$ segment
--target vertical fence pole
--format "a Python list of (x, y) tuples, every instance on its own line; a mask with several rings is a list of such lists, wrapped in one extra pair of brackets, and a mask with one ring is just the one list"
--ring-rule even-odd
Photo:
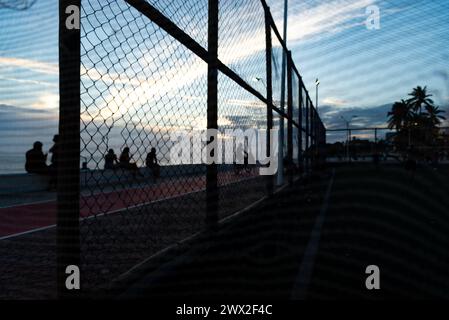
[(287, 170), (289, 177), (289, 182), (292, 182), (292, 176), (291, 167), (293, 163), (293, 105), (293, 101), (292, 78), (292, 58), (291, 51), (288, 51), (287, 54), (287, 100), (288, 98), (287, 105), (287, 114), (288, 118), (287, 125), (287, 146), (288, 150), (287, 157)]
[(67, 28), (66, 21), (70, 14), (66, 13), (66, 8), (74, 6), (80, 9), (81, 0), (59, 0), (59, 86), (60, 94), (59, 127), (59, 138), (57, 170), (57, 279), (58, 298), (75, 298), (78, 290), (69, 290), (65, 287), (66, 273), (66, 267), (70, 265), (80, 266), (79, 206), (80, 185), (80, 30), (76, 28)]
[[(270, 157), (271, 141), (271, 131), (273, 127), (273, 107), (272, 76), (272, 44), (271, 21), (271, 17), (268, 6), (264, 6), (265, 14), (265, 24), (266, 46), (266, 83), (267, 113), (267, 157)], [(273, 176), (267, 176), (267, 192), (270, 196), (274, 191), (274, 185)]]
[(299, 126), (298, 131), (298, 160), (301, 173), (303, 170), (302, 142), (303, 136), (303, 125), (302, 121), (303, 117), (303, 92), (302, 83), (302, 79), (300, 76), (299, 81), (299, 111), (298, 122)]
[[(209, 0), (208, 5), (209, 16), (208, 19), (208, 52), (209, 56), (208, 67), (208, 88), (207, 111), (207, 129), (218, 129), (218, 11), (219, 9), (218, 0)], [(207, 211), (206, 224), (210, 227), (215, 226), (218, 221), (218, 202), (219, 198), (218, 193), (218, 182), (217, 180), (218, 170), (216, 162), (207, 165), (206, 183)], [(213, 141), (217, 142), (218, 136), (214, 136), (210, 137), (209, 144)]]
[(314, 106), (312, 100), (310, 102), (310, 114), (311, 120), (310, 118), (311, 124), (310, 124), (311, 144), (311, 169), (313, 170), (314, 167), (316, 142), (315, 137), (315, 111)]
[(310, 144), (310, 128), (309, 103), (310, 99), (308, 94), (307, 92), (306, 101), (306, 108), (305, 112), (306, 112), (305, 116), (306, 122), (306, 133), (305, 131), (306, 137), (306, 143), (305, 148), (306, 152), (305, 161), (306, 169), (307, 173), (309, 170), (309, 166), (310, 150), (309, 151)]
[(318, 138), (317, 113), (315, 106), (313, 109), (313, 125), (314, 143), (314, 159), (316, 165), (317, 160)]

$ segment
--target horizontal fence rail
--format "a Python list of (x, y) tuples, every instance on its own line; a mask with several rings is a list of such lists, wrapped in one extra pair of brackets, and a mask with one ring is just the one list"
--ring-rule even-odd
[[(277, 175), (288, 178), (280, 180), (288, 183), (309, 173), (322, 162), (321, 152), (326, 142), (326, 131), (287, 45), (281, 36), (265, 0), (191, 0), (179, 1), (157, 0), (86, 0), (74, 2), (60, 0), (60, 136), (58, 144), (61, 160), (57, 177), (58, 199), (26, 208), (45, 213), (46, 224), (27, 231), (18, 238), (1, 240), (1, 253), (15, 252), (27, 258), (34, 271), (28, 275), (19, 274), (26, 264), (23, 260), (4, 263), (9, 278), (2, 282), (11, 296), (33, 298), (69, 298), (81, 296), (99, 297), (114, 281), (136, 265), (165, 249), (197, 234), (214, 232), (220, 222), (272, 195), (279, 188)], [(275, 161), (282, 161), (281, 172), (265, 176), (259, 173), (268, 166), (257, 158), (265, 151), (268, 158), (271, 148), (277, 146), (280, 156)], [(77, 265), (80, 269), (82, 290), (69, 291), (65, 284), (67, 265)], [(72, 4), (80, 5), (80, 30), (65, 28), (66, 7)], [(257, 138), (248, 137), (230, 150), (224, 147), (230, 138), (226, 130), (257, 131)], [(179, 164), (173, 161), (175, 146), (191, 146), (188, 153), (192, 162)], [(38, 283), (39, 291), (15, 292), (20, 283)], [(254, 155), (249, 147), (255, 140), (264, 142)], [(218, 129), (212, 136), (203, 136), (205, 129)], [(174, 133), (182, 133), (185, 140), (173, 140)], [(271, 139), (270, 129), (284, 131)], [(210, 152), (217, 144), (223, 147), (221, 155), (218, 148)], [(43, 250), (35, 250), (34, 242), (42, 246)], [(218, 160), (213, 162), (203, 161), (211, 158)]]
[[(325, 130), (291, 55), (276, 26), (265, 1), (206, 0), (178, 2), (166, 2), (149, 0), (102, 1), (87, 1), (83, 2), (81, 63), (82, 105), (81, 153), (87, 160), (87, 170), (103, 173), (104, 158), (110, 148), (117, 153), (119, 182), (109, 183), (100, 176), (97, 183), (87, 189), (88, 198), (81, 197), (80, 211), (83, 218), (80, 223), (81, 241), (81, 261), (85, 284), (91, 291), (101, 287), (143, 259), (190, 235), (213, 226), (220, 220), (270, 194), (274, 187), (273, 177), (258, 176), (258, 165), (195, 164), (174, 168), (175, 174), (162, 176), (169, 166), (172, 144), (167, 137), (173, 130), (182, 129), (192, 134), (201, 129), (218, 129), (221, 135), (225, 129), (279, 129), (280, 121), (287, 121), (285, 143), (281, 144), (285, 171), (281, 173), (293, 178), (311, 169), (317, 160), (318, 145), (325, 143)], [(280, 60), (287, 58), (285, 94), (281, 94)], [(126, 148), (130, 148), (131, 161), (125, 167), (120, 164), (120, 154)], [(152, 148), (158, 165), (145, 163)], [(205, 143), (211, 146), (219, 137), (213, 135)], [(270, 139), (266, 139), (268, 151)]]

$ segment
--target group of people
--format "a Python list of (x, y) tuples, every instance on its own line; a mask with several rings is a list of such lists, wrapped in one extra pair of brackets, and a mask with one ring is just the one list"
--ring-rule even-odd
[[(39, 141), (34, 142), (32, 149), (26, 152), (26, 156), (25, 169), (27, 173), (47, 176), (50, 178), (49, 183), (48, 190), (56, 189), (57, 185), (57, 173), (59, 157), (59, 135), (55, 135), (53, 138), (53, 146), (49, 149), (49, 153), (51, 153), (50, 165), (47, 165), (48, 154), (43, 152), (43, 143)], [(109, 170), (123, 169), (131, 171), (134, 177), (139, 176), (143, 177), (136, 163), (132, 162), (132, 157), (130, 153), (130, 149), (126, 146), (123, 150), (119, 158), (115, 154), (113, 149), (110, 149), (104, 158), (104, 169)], [(147, 168), (151, 169), (155, 180), (160, 176), (160, 167), (157, 160), (156, 149), (152, 148), (150, 153), (146, 156), (146, 164)]]
[[(143, 175), (140, 171), (136, 163), (131, 162), (132, 158), (129, 147), (125, 147), (118, 158), (113, 149), (109, 149), (108, 153), (104, 157), (105, 162), (104, 167), (105, 170), (114, 170), (119, 169), (128, 170), (132, 173), (134, 177), (139, 176), (143, 177)], [(147, 156), (145, 161), (146, 167), (152, 170), (153, 176), (156, 180), (159, 176), (160, 172), (160, 167), (157, 160), (156, 149), (152, 148), (150, 152)]]
[(32, 149), (26, 152), (26, 156), (25, 169), (28, 173), (44, 175), (50, 177), (49, 185), (48, 189), (51, 190), (56, 188), (57, 184), (57, 172), (59, 156), (59, 135), (55, 135), (53, 138), (53, 146), (49, 149), (49, 153), (51, 153), (50, 165), (47, 165), (47, 161), (48, 155), (43, 153), (43, 143), (39, 141), (34, 142)]

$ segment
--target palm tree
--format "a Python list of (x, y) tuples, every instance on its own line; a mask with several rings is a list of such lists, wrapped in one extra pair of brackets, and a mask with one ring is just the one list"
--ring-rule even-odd
[(412, 113), (409, 102), (408, 101), (402, 100), (399, 102), (395, 102), (392, 107), (392, 111), (389, 112), (388, 115), (390, 117), (388, 121), (390, 130), (391, 129), (395, 128), (399, 132), (402, 128), (406, 127), (412, 115)]
[(431, 94), (427, 94), (427, 87), (421, 88), (423, 87), (419, 86), (415, 88), (414, 88), (412, 92), (408, 95), (412, 97), (408, 100), (408, 101), (411, 106), (415, 112), (422, 113), (422, 109), (423, 105), (425, 106), (426, 110), (432, 107), (434, 103), (434, 101), (429, 97), (433, 96)]
[(440, 114), (445, 113), (445, 111), (440, 109), (441, 108), (431, 105), (433, 106), (427, 106), (426, 108), (427, 114), (429, 121), (430, 124), (433, 128), (441, 124), (441, 120), (446, 120), (446, 118)]

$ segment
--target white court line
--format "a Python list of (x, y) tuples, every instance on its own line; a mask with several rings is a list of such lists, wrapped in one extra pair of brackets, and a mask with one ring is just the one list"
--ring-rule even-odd
[(34, 233), (51, 229), (57, 226), (55, 225), (49, 225), (49, 226), (38, 228), (23, 232), (10, 235), (2, 237), (0, 237), (0, 241), (10, 239), (21, 236)]
[(319, 215), (316, 219), (315, 224), (313, 228), (305, 251), (303, 257), (298, 274), (295, 281), (291, 296), (291, 299), (296, 300), (304, 300), (306, 297), (307, 291), (313, 271), (316, 255), (318, 251), (322, 228), (326, 215), (328, 209), (330, 196), (334, 180), (335, 173), (335, 169), (334, 169), (331, 177)]
[[(181, 194), (169, 197), (163, 198), (132, 206), (123, 208), (100, 214), (94, 215), (88, 217), (80, 218), (80, 222), (101, 217), (118, 213), (128, 210), (136, 209), (142, 207), (161, 202), (174, 199), (181, 197), (190, 195), (201, 192), (206, 191), (206, 188), (202, 188), (202, 189)], [(51, 229), (56, 227), (56, 224), (30, 230), (23, 232), (1, 237), (0, 236), (0, 241), (10, 239), (17, 237), (34, 233)], [(240, 180), (223, 185), (226, 186), (244, 181), (246, 181), (260, 177), (261, 176), (252, 177)]]
[[(102, 194), (103, 195), (108, 195), (119, 192), (126, 191), (130, 191), (144, 188), (153, 187), (159, 185), (152, 181), (143, 186), (144, 185), (134, 185), (130, 188), (123, 187), (111, 190), (112, 191), (103, 192), (100, 190), (91, 194), (88, 189), (81, 191), (81, 197), (91, 197)], [(0, 204), (0, 209), (9, 209), (17, 207), (21, 207), (25, 206), (52, 203), (58, 201), (55, 194), (54, 198), (45, 200), (34, 201), (26, 203), (19, 203), (10, 205), (2, 206)], [(182, 177), (181, 176), (180, 180), (185, 179), (203, 177), (202, 175), (195, 175)], [(166, 178), (160, 180), (160, 185), (171, 180), (166, 180)], [(238, 181), (244, 181), (243, 179)]]
[(32, 202), (26, 203), (19, 203), (11, 205), (4, 206), (0, 206), (0, 210), (3, 209), (9, 209), (13, 208), (26, 206), (33, 205), (43, 204), (47, 203), (51, 203), (56, 201), (56, 198), (53, 199), (45, 200), (44, 200)]

